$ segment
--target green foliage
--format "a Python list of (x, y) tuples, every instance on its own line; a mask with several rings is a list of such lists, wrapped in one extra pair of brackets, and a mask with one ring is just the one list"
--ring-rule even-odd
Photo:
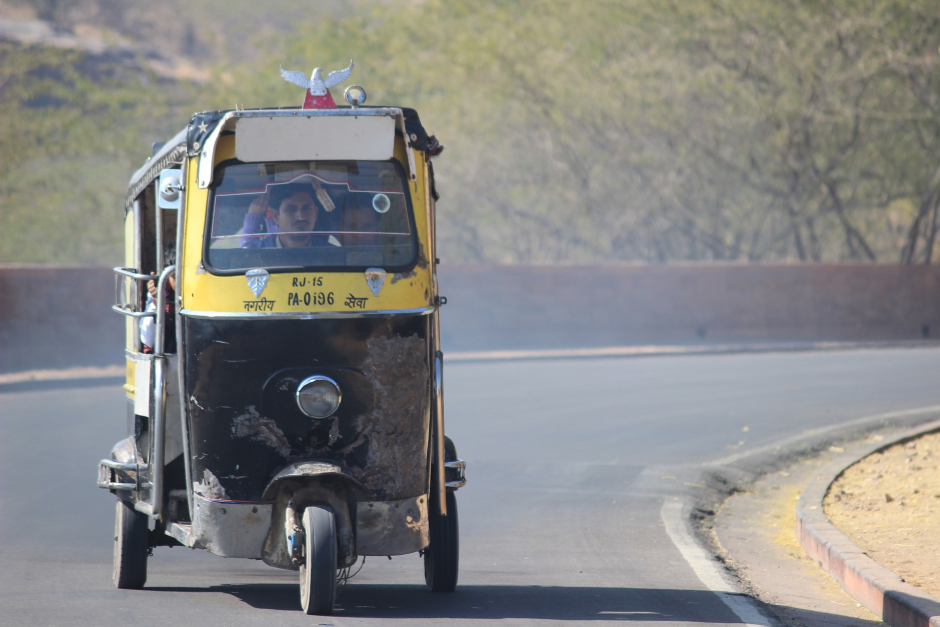
[(128, 176), (150, 153), (147, 138), (167, 131), (158, 123), (172, 106), (168, 86), (125, 59), (98, 58), (74, 51), (0, 44), (0, 143), (5, 148), (0, 153), (0, 262), (87, 263), (115, 263), (121, 262), (123, 202)]
[[(448, 148), (437, 160), (441, 251), (446, 260), (512, 262), (672, 261), (676, 260), (823, 261), (858, 260), (932, 262), (940, 223), (940, 19), (930, 1), (706, 0), (595, 0), (591, 2), (474, 0), (459, 3), (430, 0), (414, 3), (371, 3), (298, 22), (295, 6), (289, 34), (274, 36), (246, 12), (241, 31), (229, 11), (225, 29), (245, 33), (243, 42), (214, 46), (219, 64), (206, 70), (213, 79), (192, 90), (99, 61), (94, 71), (74, 53), (29, 48), (0, 49), (0, 142), (12, 148), (0, 156), (0, 261), (102, 261), (116, 257), (121, 224), (113, 219), (123, 193), (121, 181), (144, 160), (153, 131), (169, 134), (200, 109), (299, 105), (304, 94), (278, 76), (278, 66), (309, 73), (314, 64), (331, 71), (357, 61), (351, 81), (368, 89), (370, 105), (411, 105)], [(219, 27), (200, 12), (200, 42)], [(55, 216), (36, 217), (37, 204)]]
[[(753, 233), (746, 251), (749, 258), (795, 256), (803, 260), (915, 260), (919, 243), (922, 260), (931, 261), (940, 195), (934, 175), (940, 165), (940, 121), (937, 110), (940, 25), (933, 2), (810, 2), (790, 0), (776, 3), (716, 2), (710, 5), (683, 4), (673, 10), (683, 66), (708, 77), (693, 89), (694, 100), (683, 104), (683, 126), (706, 182), (733, 172), (740, 183), (729, 201), (743, 207), (759, 207), (765, 223)], [(917, 215), (898, 221), (897, 200), (918, 206)], [(695, 186), (714, 190), (714, 183)]]
[[(268, 55), (271, 72), (278, 61), (308, 71), (304, 63), (340, 68), (349, 57), (359, 60), (354, 79), (368, 88), (373, 103), (412, 105), (448, 147), (439, 164), (442, 251), (451, 258), (511, 262), (548, 262), (622, 260), (930, 260), (938, 225), (940, 134), (937, 115), (940, 24), (929, 2), (836, 2), (732, 0), (707, 2), (595, 1), (587, 4), (544, 0), (523, 3), (479, 0), (461, 3), (430, 1), (407, 6), (382, 4), (357, 17), (309, 24)], [(252, 67), (236, 81), (250, 106), (273, 96), (279, 105), (297, 102), (300, 97), (288, 84), (275, 87)]]

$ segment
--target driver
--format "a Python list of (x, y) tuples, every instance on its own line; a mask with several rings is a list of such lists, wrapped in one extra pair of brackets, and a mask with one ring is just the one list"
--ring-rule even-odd
[[(272, 186), (261, 196), (252, 202), (244, 219), (240, 248), (274, 247), (291, 248), (325, 245), (327, 242), (314, 237), (312, 233), (318, 216), (318, 206), (310, 185), (296, 183), (292, 184)], [(268, 231), (271, 235), (264, 237), (256, 237), (264, 232), (265, 216), (268, 215)]]

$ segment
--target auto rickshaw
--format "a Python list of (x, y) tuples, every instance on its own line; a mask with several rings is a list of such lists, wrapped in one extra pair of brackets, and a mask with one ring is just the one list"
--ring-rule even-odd
[(125, 263), (116, 272), (116, 311), (126, 316), (126, 378), (128, 435), (98, 467), (98, 485), (117, 495), (113, 580), (118, 588), (142, 588), (146, 581), (148, 556), (155, 547), (183, 545), (226, 557), (262, 560), (272, 567), (299, 571), (301, 607), (309, 614), (331, 614), (337, 583), (361, 557), (422, 554), (427, 585), (435, 592), (454, 591), (458, 574), (458, 524), (455, 491), (465, 485), (464, 466), (444, 428), (439, 309), (447, 301), (438, 294), (433, 157), (443, 149), (410, 108), (364, 107), (365, 91), (355, 85), (344, 92), (348, 106), (337, 107), (320, 80), (320, 94), (311, 80), (304, 107), (198, 112), (172, 140), (154, 146), (153, 156), (132, 176), (125, 203)]

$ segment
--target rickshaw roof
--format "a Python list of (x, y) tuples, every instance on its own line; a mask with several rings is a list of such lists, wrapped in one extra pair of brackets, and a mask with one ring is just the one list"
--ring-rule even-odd
[[(160, 147), (131, 177), (125, 204), (125, 210), (129, 210), (139, 193), (158, 176), (161, 171), (173, 165), (180, 165), (186, 156), (197, 156), (206, 139), (226, 116), (233, 113), (250, 115), (253, 113), (299, 111), (296, 107), (265, 108), (205, 111), (194, 114), (188, 125)], [(368, 107), (357, 107), (359, 111), (377, 112), (386, 109), (400, 110), (411, 147), (421, 151), (427, 151), (440, 146), (435, 138), (428, 135), (421, 122), (416, 110), (410, 108)], [(339, 107), (335, 109), (318, 111), (319, 115), (348, 116), (353, 109), (349, 107)], [(401, 130), (396, 130), (396, 135), (401, 135)]]

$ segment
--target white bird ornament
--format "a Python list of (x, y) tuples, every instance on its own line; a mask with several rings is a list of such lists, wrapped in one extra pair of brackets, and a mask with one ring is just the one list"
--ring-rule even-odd
[(307, 109), (316, 108), (335, 108), (335, 103), (328, 89), (345, 81), (349, 77), (354, 66), (352, 59), (350, 65), (345, 69), (331, 72), (325, 80), (321, 76), (321, 67), (314, 68), (309, 79), (302, 71), (290, 71), (280, 68), (282, 76), (286, 81), (304, 88), (307, 90), (303, 108)]

